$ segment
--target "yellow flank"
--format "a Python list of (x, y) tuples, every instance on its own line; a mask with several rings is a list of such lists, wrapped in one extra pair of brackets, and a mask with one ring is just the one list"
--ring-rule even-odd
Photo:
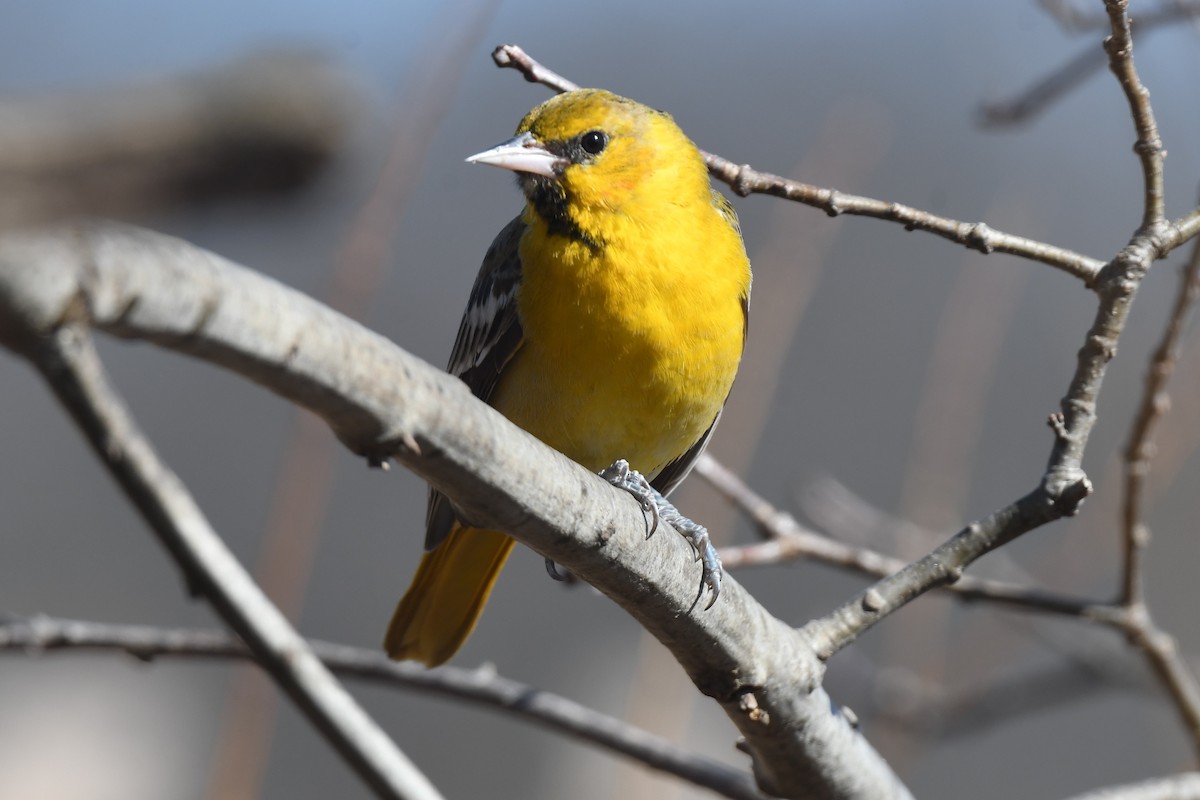
[[(745, 337), (751, 271), (731, 208), (712, 191), (701, 155), (668, 115), (600, 90), (581, 90), (557, 96), (531, 111), (518, 127), (516, 139), (472, 159), (517, 171), (528, 202), (513, 237), (511, 226), (498, 237), (479, 274), (450, 365), (479, 395), (520, 426), (594, 472), (623, 457), (650, 479), (663, 474), (655, 486), (666, 493), (680, 478), (716, 420), (733, 384)], [(391, 657), (437, 664), (452, 656), (472, 630), (513, 541), (501, 534), (464, 528), (432, 510), (443, 498), (431, 498), (429, 542), (445, 541), (424, 557), (411, 587), (394, 615), (385, 644)], [(499, 337), (497, 320), (519, 325), (519, 336)]]

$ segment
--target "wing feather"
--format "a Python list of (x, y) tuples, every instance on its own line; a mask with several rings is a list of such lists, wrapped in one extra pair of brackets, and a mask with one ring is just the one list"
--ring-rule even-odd
[[(487, 251), (471, 292), (448, 364), (447, 371), (463, 380), (475, 396), (486, 402), (490, 401), (502, 372), (524, 340), (517, 305), (517, 291), (522, 277), (519, 244), (526, 228), (519, 215), (499, 233)], [(426, 549), (433, 549), (448, 535), (456, 519), (452, 505), (444, 495), (430, 488), (426, 521)]]

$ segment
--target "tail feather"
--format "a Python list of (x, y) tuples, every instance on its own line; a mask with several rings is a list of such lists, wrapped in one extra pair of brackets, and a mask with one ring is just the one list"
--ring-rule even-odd
[(384, 642), (385, 651), (395, 660), (417, 660), (431, 667), (445, 662), (460, 648), (475, 627), (497, 578), (515, 542), (512, 538), (499, 532), (462, 527), (456, 524), (446, 539), (438, 546), (424, 555), (411, 585), (394, 612)]

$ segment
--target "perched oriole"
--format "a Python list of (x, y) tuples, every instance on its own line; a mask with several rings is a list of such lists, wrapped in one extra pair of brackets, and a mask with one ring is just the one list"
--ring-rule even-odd
[[(513, 139), (467, 160), (514, 170), (527, 201), (523, 212), (502, 230), (486, 253), (461, 323), (448, 368), (478, 396), (521, 427), (593, 471), (624, 458), (664, 495), (684, 478), (711, 435), (732, 386), (745, 341), (751, 273), (735, 214), (728, 201), (711, 187), (702, 155), (668, 115), (605, 91), (588, 89), (564, 93), (534, 108), (522, 120)], [(515, 540), (503, 533), (464, 526), (445, 496), (431, 489), (427, 511), (426, 553), (391, 621), (384, 646), (391, 657), (436, 665), (450, 658), (470, 635)], [(720, 568), (713, 555), (717, 576), (705, 575), (715, 593)]]

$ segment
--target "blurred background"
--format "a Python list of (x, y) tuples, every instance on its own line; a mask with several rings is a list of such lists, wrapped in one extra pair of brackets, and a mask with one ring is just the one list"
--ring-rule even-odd
[[(463, 164), (464, 157), (501, 141), (548, 91), (492, 66), (492, 47), (510, 41), (581, 85), (601, 86), (669, 111), (701, 147), (767, 171), (989, 225), (1109, 258), (1140, 219), (1141, 185), (1127, 105), (1113, 78), (1100, 68), (1030, 118), (1011, 126), (982, 125), (984, 103), (1008, 103), (1102, 40), (1103, 30), (1069, 32), (1036, 3), (715, 3), (551, 3), (522, 0), (159, 3), (155, 1), (10, 3), (0, 14), (0, 224), (26, 224), (73, 212), (114, 216), (179, 236), (332, 303), (426, 360), (444, 365), (482, 253), (522, 203), (509, 175)], [(1057, 408), (1094, 309), (1093, 297), (1068, 275), (1003, 256), (986, 256), (897, 226), (753, 196), (735, 201), (756, 275), (744, 371), (710, 450), (771, 501), (831, 535), (907, 557), (1036, 485), (1052, 442), (1044, 418)], [(936, 597), (920, 600), (832, 660), (826, 685), (920, 797), (1050, 797), (1194, 766), (1176, 715), (1138, 658), (1107, 631)], [(402, 469), (369, 470), (308, 417), (244, 380), (148, 345), (102, 340), (102, 355), (143, 426), (226, 539), (306, 635), (374, 648), (421, 552), (425, 486)], [(367, 791), (300, 717), (245, 667), (100, 655), (8, 655), (0, 663), (0, 799), (359, 797)], [(0, 611), (172, 626), (212, 626), (214, 614), (187, 598), (179, 575), (28, 365), (0, 354)], [(630, 619), (593, 590), (549, 582), (539, 556), (519, 550), (457, 665), (494, 664), (502, 674), (579, 700), (743, 768), (732, 725)], [(350, 685), (365, 706), (448, 797), (685, 798), (704, 794), (510, 718), (415, 693)], [(1033, 532), (975, 570), (1104, 599), (1117, 587), (1119, 457), (1151, 350), (1175, 292), (1182, 252), (1147, 279), (1101, 399), (1100, 420), (1085, 463), (1099, 491), (1077, 519)], [(1200, 343), (1190, 330), (1151, 481), (1149, 596), (1158, 621), (1194, 655), (1200, 426)], [(1135, 53), (1167, 146), (1169, 217), (1194, 207), (1200, 166), (1200, 33), (1186, 22), (1147, 29)], [(823, 614), (867, 584), (865, 578), (802, 562), (735, 574), (771, 611), (794, 625)], [(754, 541), (755, 532), (694, 476), (674, 499), (726, 543)]]

